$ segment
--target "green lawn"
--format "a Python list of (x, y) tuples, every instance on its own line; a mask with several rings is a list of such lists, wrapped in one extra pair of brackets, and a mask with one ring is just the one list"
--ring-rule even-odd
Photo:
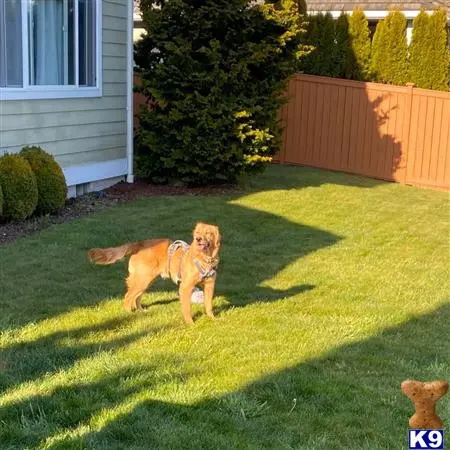
[[(310, 169), (276, 166), (246, 183), (240, 194), (218, 197), (196, 196), (147, 198), (51, 228), (39, 234), (0, 248), (0, 349), (0, 448), (93, 449), (387, 449), (407, 449), (407, 427), (414, 407), (399, 389), (403, 379), (450, 379), (449, 194)], [(183, 326), (175, 286), (162, 280), (144, 297), (147, 313), (126, 314), (122, 308), (126, 263), (103, 267), (89, 264), (85, 253), (90, 247), (115, 245), (130, 240), (162, 236), (189, 240), (191, 228), (197, 220), (213, 221), (221, 227), (223, 242), (215, 307), (219, 320), (209, 321), (197, 306), (194, 327)], [(450, 424), (450, 394), (438, 402), (438, 414)]]

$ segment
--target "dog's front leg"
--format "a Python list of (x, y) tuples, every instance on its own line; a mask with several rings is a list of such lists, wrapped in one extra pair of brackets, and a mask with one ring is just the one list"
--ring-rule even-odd
[(192, 317), (191, 310), (191, 297), (193, 290), (195, 286), (195, 283), (181, 282), (179, 289), (179, 292), (181, 304), (183, 318), (186, 324), (194, 324)]
[(204, 281), (204, 289), (203, 287), (204, 295), (204, 303), (206, 315), (211, 318), (215, 318), (213, 311), (213, 300), (215, 284), (215, 276), (213, 277), (208, 279)]

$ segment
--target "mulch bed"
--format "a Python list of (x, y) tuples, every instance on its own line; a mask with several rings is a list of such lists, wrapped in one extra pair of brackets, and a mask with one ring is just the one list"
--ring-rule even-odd
[(67, 200), (65, 205), (57, 214), (38, 217), (33, 217), (21, 222), (0, 223), (0, 246), (13, 242), (20, 238), (34, 234), (46, 228), (51, 225), (63, 223), (114, 206), (141, 198), (155, 196), (196, 195), (218, 195), (231, 194), (236, 192), (236, 187), (231, 185), (209, 186), (205, 187), (191, 188), (171, 186), (154, 185), (141, 181), (137, 181), (132, 184), (121, 182), (102, 191), (85, 195)]

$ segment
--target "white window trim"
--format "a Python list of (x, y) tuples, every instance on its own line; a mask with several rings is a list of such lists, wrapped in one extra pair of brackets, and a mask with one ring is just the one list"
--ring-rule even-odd
[[(87, 87), (65, 86), (30, 86), (19, 88), (0, 88), (0, 101), (17, 100), (52, 99), (83, 98), (94, 97), (102, 97), (102, 76), (103, 72), (102, 65), (102, 26), (103, 22), (102, 5), (102, 0), (96, 0), (96, 6), (96, 80), (97, 86)], [(28, 0), (22, 0), (22, 41), (23, 81), (28, 73), (25, 64), (28, 65), (28, 41), (27, 30), (23, 25), (27, 23), (27, 16)], [(78, 41), (75, 46), (78, 48)], [(76, 65), (78, 68), (78, 61)]]

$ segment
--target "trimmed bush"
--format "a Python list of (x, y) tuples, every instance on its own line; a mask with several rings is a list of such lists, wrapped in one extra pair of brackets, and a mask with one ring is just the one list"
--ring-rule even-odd
[(351, 78), (355, 80), (365, 81), (369, 80), (369, 72), (371, 45), (370, 36), (367, 18), (361, 8), (355, 8), (349, 18), (349, 26), (348, 30), (350, 38), (350, 44), (352, 53), (355, 59), (352, 70)]
[(0, 185), (2, 189), (4, 201), (3, 212), (3, 217), (7, 220), (22, 220), (30, 216), (34, 211), (37, 205), (38, 199), (38, 192), (36, 179), (34, 174), (28, 161), (21, 156), (17, 155), (7, 155), (0, 157)]
[(24, 147), (20, 153), (29, 163), (33, 171), (36, 178), (38, 190), (38, 201), (36, 211), (39, 214), (43, 214), (54, 213), (64, 205), (67, 195), (67, 187), (64, 175), (61, 168), (52, 155), (46, 152), (39, 147), (32, 146), (30, 147)]
[(296, 71), (298, 62), (303, 53), (301, 43), (303, 21), (300, 2), (291, 0), (252, 6), (246, 0), (219, 0), (207, 2), (180, 0), (156, 3), (152, 0), (141, 0), (140, 6), (147, 34), (135, 46), (135, 60), (140, 72), (140, 86), (136, 89), (145, 96), (152, 109), (143, 106), (139, 118), (140, 125), (136, 142), (136, 160), (138, 164), (146, 160), (145, 171), (152, 182), (166, 183), (173, 182), (194, 185), (234, 182), (243, 173), (262, 169), (279, 147), (281, 133), (278, 114), (286, 88), (288, 78)]
[(371, 71), (376, 81), (390, 84), (401, 85), (405, 85), (409, 78), (408, 61), (408, 50), (406, 38), (406, 29), (407, 21), (404, 15), (401, 11), (395, 10), (389, 13), (387, 17), (378, 23), (372, 44), (372, 52)]

